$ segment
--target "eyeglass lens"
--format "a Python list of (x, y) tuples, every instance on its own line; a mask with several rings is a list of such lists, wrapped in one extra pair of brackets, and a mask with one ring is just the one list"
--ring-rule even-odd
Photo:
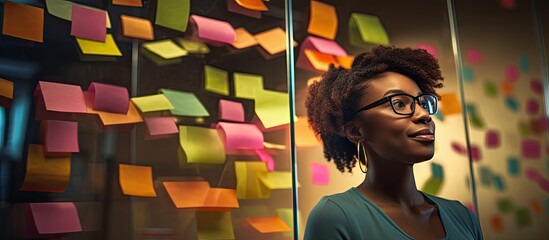
[[(406, 95), (398, 95), (391, 98), (391, 103), (395, 111), (400, 114), (412, 114), (415, 109), (414, 99), (410, 96)], [(418, 97), (419, 105), (426, 110), (431, 115), (436, 113), (437, 107), (437, 100), (435, 96), (429, 95), (423, 95)]]

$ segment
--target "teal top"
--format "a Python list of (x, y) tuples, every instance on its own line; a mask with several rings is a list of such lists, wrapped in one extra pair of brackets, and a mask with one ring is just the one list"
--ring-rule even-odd
[[(407, 234), (387, 215), (376, 205), (365, 196), (356, 188), (353, 187), (345, 192), (323, 197), (319, 202), (312, 210), (307, 220), (304, 238), (306, 240), (331, 240), (346, 239), (351, 240), (374, 239), (415, 239)], [(428, 202), (435, 204), (438, 208), (442, 224), (445, 231), (446, 235), (443, 239), (483, 239), (480, 225), (476, 216), (467, 208), (457, 201), (448, 200), (434, 196), (422, 193)]]

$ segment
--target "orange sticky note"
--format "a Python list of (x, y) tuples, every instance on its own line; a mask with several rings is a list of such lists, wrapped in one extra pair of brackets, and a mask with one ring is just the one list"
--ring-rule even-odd
[(135, 165), (119, 164), (119, 183), (122, 190), (123, 194), (127, 195), (147, 197), (155, 197), (157, 196), (153, 186), (152, 167), (148, 166), (139, 166)]
[(335, 57), (332, 55), (319, 52), (310, 50), (305, 50), (304, 52), (307, 58), (310, 62), (314, 69), (320, 71), (326, 71), (329, 69), (329, 65), (333, 63), (336, 67), (339, 65)]
[(115, 5), (129, 6), (136, 7), (142, 7), (142, 1), (140, 0), (112, 0), (112, 3)]
[(514, 89), (513, 85), (511, 81), (503, 81), (501, 84), (502, 92), (507, 96), (512, 95), (514, 91)]
[(278, 217), (266, 217), (250, 218), (246, 218), (246, 221), (253, 227), (261, 233), (288, 232), (292, 230), (290, 228), (280, 217), (276, 216)]
[[(285, 31), (281, 28), (277, 27), (263, 32), (255, 35), (255, 37), (260, 46), (268, 52), (269, 54), (274, 55), (281, 52), (286, 50), (286, 35)], [(297, 44), (294, 40), (294, 46)]]
[(337, 61), (341, 67), (348, 69), (350, 69), (354, 60), (354, 56), (336, 56)]
[(458, 96), (453, 92), (449, 92), (445, 93), (441, 93), (440, 96), (441, 96), (440, 105), (442, 111), (444, 115), (458, 114), (461, 113), (461, 107)]
[(336, 10), (335, 7), (329, 4), (318, 1), (311, 1), (311, 10), (308, 28), (307, 31), (308, 33), (312, 34), (332, 40), (334, 40), (337, 32), (338, 23)]
[(44, 13), (43, 9), (23, 4), (6, 1), (4, 3), (3, 34), (38, 42), (43, 42)]
[(309, 124), (307, 120), (307, 117), (298, 117), (298, 121), (295, 122), (295, 134), (296, 146), (299, 147), (311, 147), (320, 146), (321, 142), (317, 139)]
[(64, 192), (68, 183), (70, 178), (71, 162), (71, 157), (50, 158), (46, 158), (44, 154), (44, 146), (42, 145), (29, 144), (28, 148), (27, 165), (27, 169), (24, 181), (19, 191), (53, 192)]
[(238, 28), (235, 30), (236, 38), (235, 40), (232, 44), (232, 46), (238, 49), (240, 49), (250, 47), (258, 44), (256, 38), (252, 35), (245, 29), (241, 27), (242, 28)]
[(13, 82), (10, 81), (5, 79), (0, 78), (0, 106), (9, 107), (11, 104), (11, 99), (13, 99), (13, 94), (14, 86)]
[(148, 40), (154, 40), (154, 35), (152, 23), (147, 19), (139, 18), (125, 15), (121, 15), (121, 19), (123, 32), (123, 36), (143, 39)]
[(210, 188), (209, 183), (205, 181), (194, 181), (192, 182), (163, 182), (163, 184), (166, 189), (176, 208), (200, 208), (217, 209), (238, 208), (239, 206), (236, 196), (236, 192), (234, 189)]
[(252, 10), (263, 11), (267, 11), (268, 9), (263, 2), (263, 0), (236, 0), (237, 3), (241, 6)]
[(89, 94), (86, 90), (84, 93), (87, 111), (88, 114), (98, 114), (104, 126), (112, 125), (129, 124), (143, 122), (143, 118), (142, 118), (134, 104), (130, 101), (128, 102), (129, 106), (126, 114), (113, 113), (109, 112), (93, 110), (93, 102)]

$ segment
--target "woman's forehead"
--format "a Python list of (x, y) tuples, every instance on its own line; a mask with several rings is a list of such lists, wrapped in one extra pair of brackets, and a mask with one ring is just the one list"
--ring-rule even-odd
[(374, 97), (380, 98), (392, 93), (396, 93), (400, 92), (409, 94), (415, 96), (421, 93), (421, 91), (417, 84), (410, 78), (404, 75), (398, 73), (392, 72), (387, 72), (382, 74), (378, 75), (371, 79), (369, 84), (368, 93)]

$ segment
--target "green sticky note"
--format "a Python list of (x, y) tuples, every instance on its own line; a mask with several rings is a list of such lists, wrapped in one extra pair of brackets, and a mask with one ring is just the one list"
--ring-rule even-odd
[(517, 158), (512, 156), (507, 159), (507, 166), (508, 174), (511, 176), (518, 176), (520, 173), (520, 162)]
[(205, 54), (210, 52), (210, 50), (208, 46), (205, 43), (198, 41), (187, 40), (182, 38), (178, 38), (177, 41), (184, 49), (191, 53), (200, 53)]
[[(276, 215), (282, 219), (292, 230), (293, 228), (293, 212), (292, 208), (280, 208), (276, 209)], [(302, 224), (301, 215), (299, 211), (297, 212), (298, 218), (299, 226), (303, 226)], [(283, 236), (287, 237), (291, 237), (292, 236), (292, 232), (285, 232), (284, 231)]]
[(498, 174), (493, 176), (493, 182), (495, 187), (499, 192), (503, 192), (505, 189), (506, 188), (505, 183), (501, 175)]
[(492, 182), (493, 178), (492, 175), (491, 170), (485, 167), (481, 167), (480, 170), (480, 175), (481, 183), (486, 186), (490, 186)]
[(200, 100), (196, 97), (194, 93), (173, 90), (167, 89), (160, 89), (160, 92), (163, 93), (173, 106), (174, 108), (170, 110), (172, 115), (181, 116), (208, 117), (210, 115)]
[(520, 120), (517, 124), (517, 129), (518, 127), (519, 132), (523, 138), (524, 137), (529, 136), (531, 134), (530, 129), (528, 125), (524, 120)]
[(439, 192), (441, 188), (443, 182), (442, 179), (439, 179), (434, 177), (430, 177), (424, 184), (421, 189), (421, 191), (433, 195), (437, 195)]
[(492, 97), (497, 97), (498, 93), (498, 87), (494, 82), (490, 81), (485, 81), (484, 84), (484, 91), (487, 96)]
[(444, 170), (442, 165), (435, 163), (431, 163), (431, 168), (432, 176), (438, 179), (444, 180)]
[(231, 214), (230, 210), (226, 212), (220, 211), (196, 211), (197, 233), (199, 240), (222, 239), (235, 239), (232, 221)]
[(523, 228), (531, 226), (533, 221), (532, 218), (530, 211), (528, 208), (519, 208), (515, 213), (515, 217), (516, 223), (519, 228)]
[(350, 44), (357, 47), (364, 48), (368, 48), (374, 45), (389, 45), (389, 39), (388, 35), (383, 26), (379, 18), (376, 16), (358, 13), (352, 13), (349, 22), (349, 36)]
[(198, 163), (217, 164), (221, 164), (225, 162), (225, 148), (221, 139), (218, 134), (216, 129), (188, 126), (179, 126), (179, 143), (184, 152), (188, 163)]
[(468, 115), (469, 117), (469, 123), (474, 127), (478, 129), (480, 129), (484, 128), (484, 122), (481, 118), (480, 116), (475, 113), (472, 113)]
[(46, 0), (46, 6), (49, 14), (60, 18), (66, 20), (71, 21), (72, 17), (72, 2), (63, 0)]
[(233, 76), (234, 82), (235, 96), (239, 98), (251, 99), (255, 99), (256, 92), (263, 90), (263, 77), (259, 75), (248, 74), (242, 73), (234, 73)]
[(289, 103), (289, 98), (288, 93), (272, 91), (268, 90), (264, 90), (256, 95), (255, 104), (255, 111), (264, 128), (268, 129), (274, 127), (280, 126), (285, 124), (289, 124), (290, 120)]
[(224, 95), (226, 96), (229, 95), (228, 77), (228, 73), (226, 71), (213, 67), (207, 65), (204, 67), (205, 77), (205, 89), (209, 91)]
[(510, 213), (513, 211), (514, 211), (515, 207), (512, 201), (508, 199), (501, 199), (497, 201), (497, 205), (498, 209), (500, 212), (505, 214)]
[(463, 80), (466, 82), (473, 82), (475, 78), (474, 73), (474, 71), (468, 66), (464, 66), (462, 69), (461, 74), (462, 72)]
[(156, 17), (155, 24), (168, 28), (182, 32), (185, 32), (187, 28), (190, 11), (190, 0), (158, 0), (156, 8)]

